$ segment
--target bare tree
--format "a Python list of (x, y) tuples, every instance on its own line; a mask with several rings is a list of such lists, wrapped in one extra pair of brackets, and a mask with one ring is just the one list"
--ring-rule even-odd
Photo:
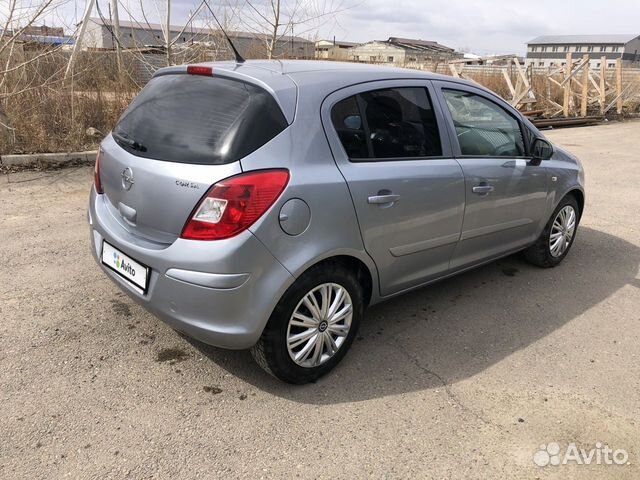
[(286, 37), (290, 36), (293, 44), (293, 36), (312, 36), (317, 33), (322, 26), (335, 20), (336, 15), (347, 8), (341, 0), (241, 0), (233, 6), (239, 17), (242, 26), (263, 40), (265, 44), (267, 59), (285, 55), (285, 45)]
[(165, 45), (168, 65), (172, 65), (172, 50), (174, 46), (180, 39), (187, 29), (187, 28), (191, 26), (194, 19), (200, 12), (205, 4), (204, 0), (200, 1), (195, 10), (191, 12), (184, 25), (176, 35), (172, 36), (171, 31), (170, 19), (171, 11), (171, 0), (167, 0), (167, 6), (165, 32)]
[[(52, 9), (56, 7), (54, 0), (45, 0), (35, 7), (31, 2), (13, 0), (9, 0), (8, 8), (0, 8), (0, 22), (3, 26), (0, 32), (0, 58), (8, 48), (10, 53), (6, 61), (10, 66), (15, 44), (23, 38), (25, 31)], [(0, 75), (6, 72), (0, 71)]]
[[(37, 23), (59, 6), (61, 0), (42, 0), (39, 4), (28, 0), (10, 0), (5, 4), (0, 4), (0, 139), (8, 134), (15, 139), (15, 130), (11, 125), (6, 112), (7, 100), (33, 87), (36, 80), (27, 78), (25, 68), (38, 62), (46, 57), (56, 54), (61, 47), (46, 49), (34, 55), (25, 56), (22, 43), (27, 38), (26, 34), (31, 26)], [(11, 75), (18, 80), (9, 85), (7, 80)]]

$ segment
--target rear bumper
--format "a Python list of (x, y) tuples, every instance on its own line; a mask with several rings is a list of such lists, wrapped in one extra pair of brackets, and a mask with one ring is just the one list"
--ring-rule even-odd
[[(227, 240), (206, 242), (177, 239), (172, 244), (156, 244), (134, 235), (114, 217), (104, 203), (104, 198), (92, 189), (89, 211), (89, 219), (92, 254), (106, 275), (133, 299), (173, 328), (199, 341), (222, 348), (235, 349), (249, 348), (257, 342), (274, 308), (284, 292), (293, 281), (293, 277), (249, 231)], [(142, 294), (116, 273), (101, 264), (102, 245), (105, 240), (119, 250), (151, 269), (147, 291)]]

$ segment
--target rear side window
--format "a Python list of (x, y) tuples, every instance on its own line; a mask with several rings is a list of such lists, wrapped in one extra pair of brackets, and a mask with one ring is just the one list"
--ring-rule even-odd
[(182, 74), (158, 76), (152, 79), (124, 113), (113, 131), (113, 137), (121, 146), (135, 155), (147, 158), (174, 162), (198, 164), (222, 164), (237, 161), (262, 146), (286, 128), (287, 122), (277, 103), (270, 93), (260, 87), (238, 80)]
[(367, 140), (363, 122), (360, 113), (356, 97), (352, 96), (337, 103), (332, 110), (332, 121), (337, 133), (348, 156), (355, 159), (362, 159), (370, 157), (367, 145)]
[(513, 157), (525, 156), (524, 140), (519, 122), (503, 108), (483, 97), (472, 93), (455, 90), (442, 90), (453, 120), (462, 155), (470, 156)]
[(438, 128), (435, 116), (427, 90), (419, 87), (406, 87), (369, 91), (345, 99), (335, 105), (332, 110), (332, 122), (350, 159), (377, 159), (438, 157), (443, 155)]

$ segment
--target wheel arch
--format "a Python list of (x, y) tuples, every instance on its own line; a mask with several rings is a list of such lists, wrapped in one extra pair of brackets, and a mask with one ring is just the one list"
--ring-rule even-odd
[(363, 288), (363, 295), (365, 306), (369, 305), (373, 295), (374, 275), (367, 264), (359, 258), (355, 256), (346, 254), (336, 254), (338, 255), (329, 256), (318, 261), (307, 267), (300, 275), (304, 274), (310, 269), (327, 264), (339, 265), (355, 273), (360, 284)]
[(582, 215), (584, 210), (585, 199), (583, 191), (577, 188), (575, 188), (571, 190), (564, 196), (573, 196), (578, 204), (579, 210), (579, 219)]

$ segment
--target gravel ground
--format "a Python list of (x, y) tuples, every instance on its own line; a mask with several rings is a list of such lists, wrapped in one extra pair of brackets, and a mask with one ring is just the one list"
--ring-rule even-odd
[[(587, 209), (573, 250), (561, 267), (549, 270), (534, 269), (516, 255), (370, 309), (352, 351), (336, 371), (315, 384), (299, 387), (279, 383), (258, 369), (247, 352), (222, 351), (183, 338), (130, 300), (100, 272), (90, 256), (85, 210), (93, 171), (82, 166), (53, 172), (26, 172), (0, 176), (0, 433), (0, 478), (123, 478), (309, 477), (556, 478), (640, 479), (640, 203), (639, 122), (621, 124), (554, 131), (547, 135), (584, 159), (587, 176)], [(592, 450), (597, 442), (629, 452), (628, 465), (568, 465), (537, 467), (532, 460), (538, 448), (551, 442)]]

